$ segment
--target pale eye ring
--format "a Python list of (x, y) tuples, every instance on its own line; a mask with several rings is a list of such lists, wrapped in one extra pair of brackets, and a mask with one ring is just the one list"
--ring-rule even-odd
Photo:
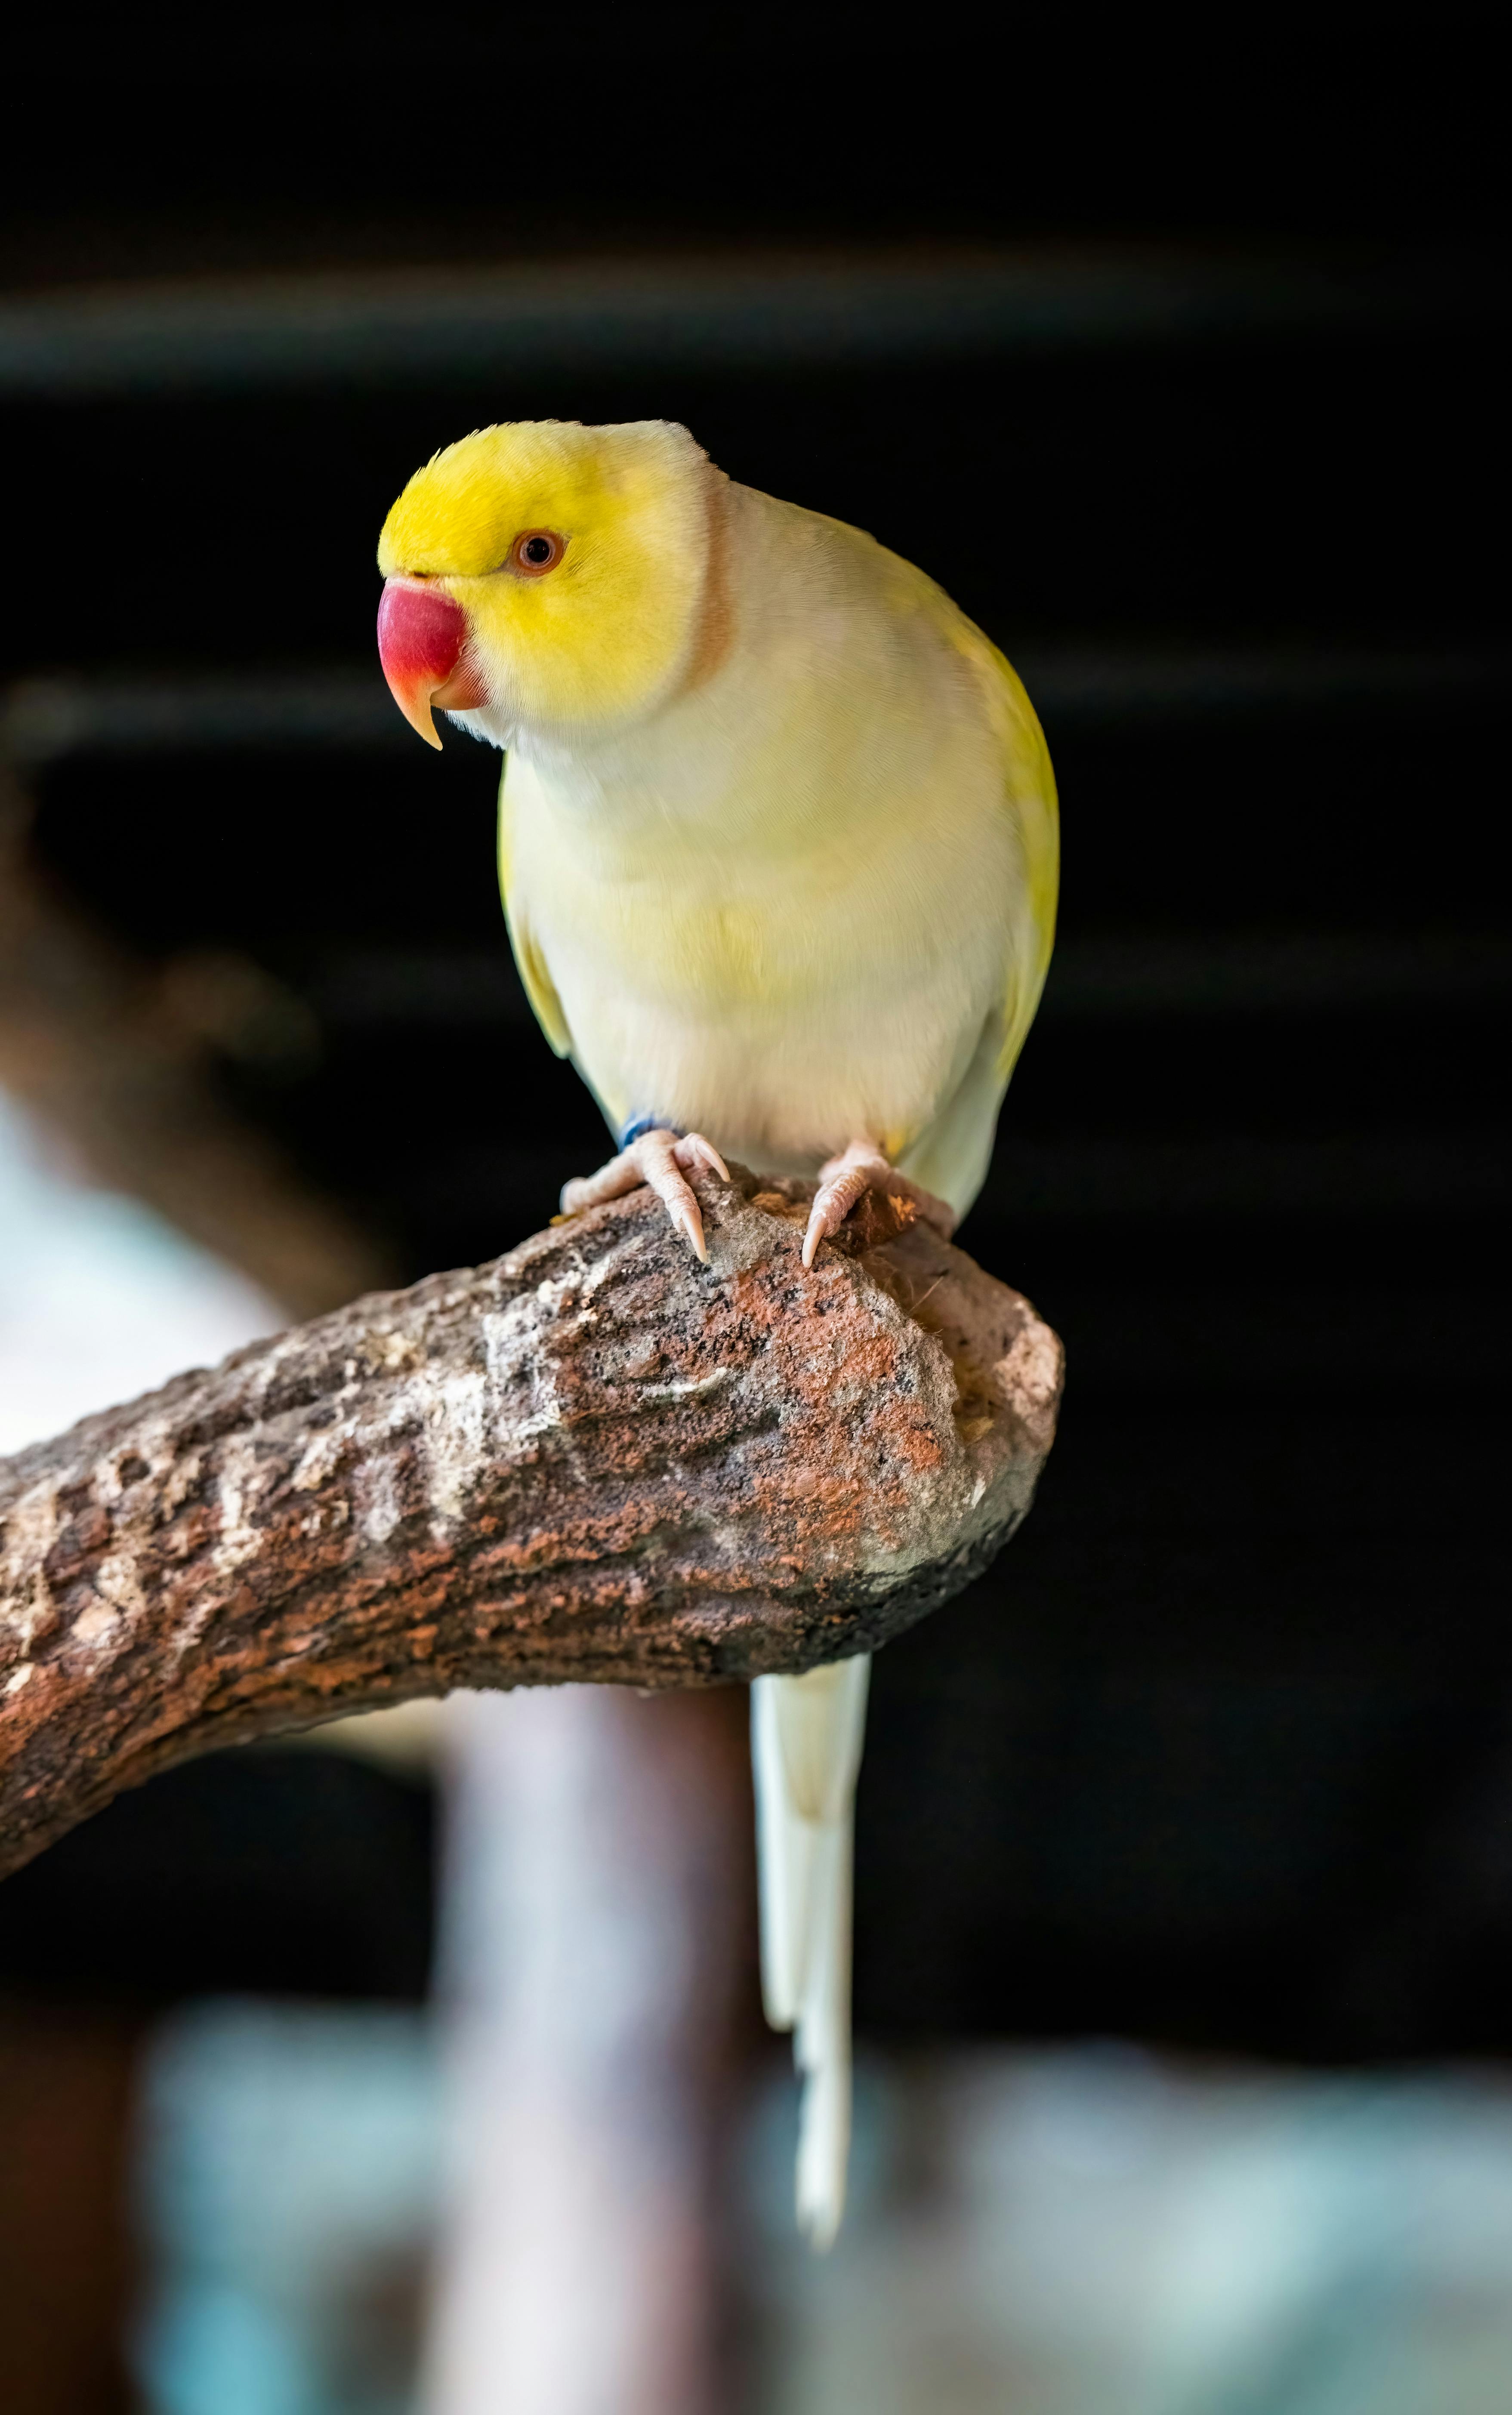
[(550, 529), (527, 529), (516, 537), (510, 550), (508, 567), (517, 575), (529, 578), (541, 578), (558, 565), (565, 550), (567, 540)]

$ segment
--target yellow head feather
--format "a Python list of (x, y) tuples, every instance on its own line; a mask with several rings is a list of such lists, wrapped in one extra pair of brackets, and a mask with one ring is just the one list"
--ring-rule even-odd
[[(694, 650), (710, 557), (710, 516), (715, 472), (685, 428), (651, 421), (595, 427), (567, 422), (502, 423), (475, 432), (442, 451), (412, 478), (387, 516), (379, 545), (380, 571), (434, 579), (469, 616), (471, 657), (485, 678), (497, 710), (507, 718), (551, 724), (605, 724), (636, 716), (666, 696)], [(561, 562), (543, 577), (523, 577), (510, 566), (511, 548), (522, 532), (551, 530), (565, 542)]]

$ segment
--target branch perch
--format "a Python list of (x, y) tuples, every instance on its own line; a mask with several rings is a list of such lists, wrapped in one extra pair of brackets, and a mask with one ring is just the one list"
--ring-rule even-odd
[(126, 1787), (195, 1753), (449, 1689), (596, 1681), (663, 1689), (799, 1670), (882, 1644), (979, 1574), (1025, 1514), (1053, 1434), (1062, 1369), (1059, 1342), (1028, 1304), (921, 1226), (847, 1231), (806, 1276), (799, 1261), (808, 1185), (762, 1183), (740, 1169), (730, 1185), (699, 1179), (711, 1263), (702, 1268), (644, 1191), (553, 1227), (490, 1265), (358, 1300), (0, 1463), (0, 1871), (18, 1866)]

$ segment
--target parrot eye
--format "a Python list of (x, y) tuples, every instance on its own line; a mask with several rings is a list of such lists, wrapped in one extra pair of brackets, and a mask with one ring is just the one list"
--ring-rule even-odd
[(522, 532), (516, 539), (510, 552), (508, 566), (518, 574), (528, 577), (541, 577), (557, 565), (565, 550), (565, 540), (555, 532), (538, 529)]

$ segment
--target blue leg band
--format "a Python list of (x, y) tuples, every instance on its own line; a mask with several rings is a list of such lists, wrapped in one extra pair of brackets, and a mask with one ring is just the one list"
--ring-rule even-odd
[(618, 1135), (618, 1147), (622, 1151), (649, 1131), (662, 1129), (674, 1131), (681, 1139), (683, 1135), (678, 1128), (667, 1123), (666, 1118), (653, 1113), (642, 1112), (630, 1118), (621, 1128)]

